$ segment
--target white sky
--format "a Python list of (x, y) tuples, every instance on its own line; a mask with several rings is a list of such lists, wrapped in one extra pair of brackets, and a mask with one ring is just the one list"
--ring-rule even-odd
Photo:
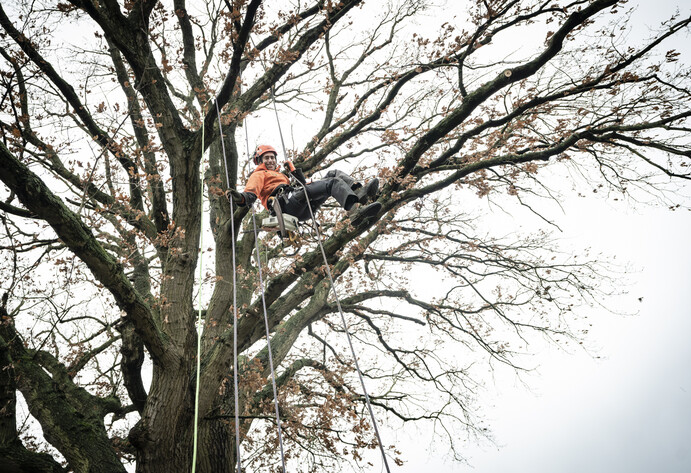
[[(565, 231), (641, 268), (639, 273), (630, 275), (636, 282), (630, 289), (629, 303), (643, 296), (638, 315), (629, 318), (602, 313), (594, 322), (592, 337), (602, 348), (603, 359), (597, 360), (582, 354), (549, 353), (541, 364), (541, 377), (529, 380), (533, 393), (520, 386), (502, 388), (493, 413), (495, 434), (502, 449), (477, 449), (467, 453), (473, 457), (474, 472), (490, 473), (508, 471), (617, 473), (655, 472), (678, 473), (691, 471), (691, 371), (687, 365), (691, 358), (691, 292), (691, 252), (687, 236), (691, 231), (691, 212), (649, 209), (637, 215), (622, 215), (593, 202), (582, 206), (578, 219), (570, 221)], [(441, 471), (472, 471), (468, 467)]]
[[(564, 214), (557, 220), (564, 232), (559, 235), (567, 247), (593, 248), (591, 254), (602, 253), (604, 257), (632, 268), (622, 279), (627, 294), (611, 300), (609, 306), (627, 316), (593, 308), (588, 314), (593, 326), (587, 340), (591, 353), (572, 347), (568, 353), (555, 347), (546, 348), (535, 356), (536, 372), (522, 377), (524, 384), (514, 378), (498, 374), (494, 385), (488, 385), (479, 402), (490, 423), (497, 447), (466, 442), (462, 453), (470, 460), (470, 466), (456, 464), (441, 455), (443, 447), (431, 453), (432, 440), (429, 434), (403, 441), (409, 435), (383, 430), (383, 441), (400, 436), (399, 446), (408, 462), (393, 471), (409, 473), (420, 471), (498, 473), (511, 471), (537, 473), (651, 473), (691, 473), (691, 338), (691, 248), (688, 237), (691, 233), (691, 211), (641, 205), (632, 210), (623, 203), (608, 202), (593, 196), (584, 199), (568, 198), (564, 204)], [(691, 183), (683, 188), (687, 206), (691, 206)]]
[[(494, 386), (488, 386), (488, 399), (496, 390), (496, 398), (483, 401), (498, 447), (468, 444), (464, 453), (472, 465), (459, 465), (423, 450), (429, 439), (414, 439), (401, 445), (409, 461), (396, 472), (418, 472), (422, 471), (495, 473), (516, 472), (545, 473), (651, 473), (691, 473), (691, 352), (691, 249), (688, 236), (691, 232), (691, 211), (641, 206), (633, 212), (594, 198), (568, 201), (558, 223), (565, 232), (560, 236), (571, 245), (592, 248), (614, 257), (621, 263), (629, 262), (635, 270), (626, 276), (630, 284), (627, 296), (617, 299), (615, 309), (637, 312), (630, 316), (596, 312), (588, 341), (599, 348), (597, 359), (582, 352), (564, 353), (556, 349), (540, 353), (538, 373), (525, 378), (531, 391), (519, 382), (498, 381)], [(676, 0), (640, 1), (636, 24), (650, 26), (673, 13), (677, 4), (687, 16), (690, 6)], [(691, 64), (688, 34), (683, 34), (675, 46), (682, 51), (681, 63)], [(691, 185), (686, 185), (684, 194), (691, 195)]]
[[(443, 456), (444, 445), (435, 450), (431, 434), (411, 429), (405, 432), (392, 432), (387, 425), (381, 430), (384, 443), (396, 443), (407, 461), (403, 468), (391, 467), (396, 473), (433, 472), (503, 473), (510, 472), (550, 473), (687, 473), (691, 471), (691, 338), (691, 249), (688, 236), (691, 232), (691, 211), (641, 206), (634, 210), (590, 197), (585, 199), (569, 199), (559, 223), (563, 230), (561, 236), (567, 246), (589, 247), (633, 268), (625, 275), (627, 295), (614, 299), (614, 309), (633, 315), (622, 315), (595, 309), (588, 314), (593, 326), (589, 336), (590, 354), (575, 348), (566, 353), (554, 347), (536, 355), (537, 372), (522, 378), (528, 386), (512, 378), (501, 376), (481, 394), (480, 404), (489, 421), (497, 446), (465, 442), (463, 453), (471, 465), (460, 465)], [(690, 184), (683, 189), (686, 196), (691, 195)]]

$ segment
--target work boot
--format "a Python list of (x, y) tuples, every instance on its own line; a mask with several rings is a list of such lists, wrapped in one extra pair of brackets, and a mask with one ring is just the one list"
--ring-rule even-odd
[(355, 190), (355, 194), (357, 195), (359, 203), (364, 205), (370, 200), (374, 200), (375, 195), (376, 196), (379, 189), (379, 178), (374, 178), (365, 185), (360, 187)]
[(364, 206), (357, 204), (348, 212), (351, 222), (351, 224), (356, 225), (369, 220), (372, 218), (381, 210), (382, 206), (380, 203), (377, 202)]

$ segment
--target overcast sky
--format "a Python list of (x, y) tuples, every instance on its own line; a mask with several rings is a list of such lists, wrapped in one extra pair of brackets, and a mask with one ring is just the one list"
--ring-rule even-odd
[[(560, 473), (582, 472), (597, 473), (686, 473), (691, 472), (691, 290), (691, 212), (684, 210), (672, 212), (663, 208), (640, 207), (637, 211), (624, 212), (620, 208), (593, 199), (569, 203), (566, 208), (568, 217), (563, 219), (564, 237), (616, 256), (619, 262), (628, 261), (639, 271), (629, 273), (629, 297), (621, 300), (622, 309), (638, 308), (637, 316), (623, 317), (602, 313), (595, 323), (590, 340), (601, 347), (602, 359), (596, 360), (584, 355), (551, 353), (542, 363), (540, 379), (531, 379), (532, 394), (521, 387), (512, 388), (500, 387), (502, 393), (493, 411), (494, 429), (500, 449), (479, 448), (469, 452), (474, 468), (438, 469), (445, 471)], [(691, 9), (687, 1), (646, 1), (640, 5), (637, 17), (638, 24), (653, 25), (655, 21), (672, 13), (679, 4), (685, 17)], [(691, 50), (687, 33), (674, 44), (682, 53), (681, 62), (691, 65)], [(691, 184), (684, 189), (686, 196), (691, 195)]]
[[(531, 391), (521, 384), (502, 382), (487, 388), (498, 392), (494, 402), (488, 393), (487, 412), (498, 447), (468, 445), (465, 453), (472, 465), (454, 465), (449, 461), (421, 451), (426, 439), (411, 442), (405, 447), (416, 452), (401, 472), (425, 471), (495, 473), (518, 472), (543, 473), (651, 473), (691, 473), (691, 268), (691, 211), (641, 206), (632, 212), (594, 198), (565, 203), (566, 213), (558, 222), (564, 231), (560, 236), (571, 244), (603, 251), (621, 263), (629, 262), (634, 270), (626, 276), (630, 282), (627, 296), (617, 300), (617, 309), (636, 312), (632, 317), (597, 312), (588, 341), (599, 348), (600, 360), (581, 352), (566, 353), (555, 350), (541, 353), (537, 375), (527, 378)], [(691, 7), (680, 1), (646, 1), (640, 5), (637, 17), (638, 25), (654, 25), (655, 21), (674, 12), (677, 4), (687, 16)], [(691, 64), (688, 33), (674, 46), (682, 51), (681, 63)], [(683, 190), (687, 196), (691, 195), (690, 185)]]
[(479, 448), (468, 451), (475, 469), (459, 468), (442, 471), (475, 471), (483, 473), (514, 471), (574, 473), (586, 471), (590, 473), (645, 472), (686, 473), (691, 472), (691, 326), (691, 253), (688, 236), (691, 232), (691, 211), (672, 212), (649, 209), (636, 215), (624, 215), (594, 204), (584, 206), (577, 220), (572, 220), (565, 233), (581, 234), (580, 238), (639, 267), (641, 271), (628, 276), (637, 282), (629, 288), (629, 302), (640, 303), (638, 315), (629, 318), (602, 313), (595, 321), (591, 339), (601, 346), (602, 359), (597, 360), (582, 354), (566, 354), (552, 353), (541, 362), (540, 377), (529, 380), (534, 393), (527, 392), (523, 387), (498, 386), (502, 393), (493, 411), (494, 429), (501, 449)]
[[(431, 438), (416, 438), (401, 444), (409, 462), (399, 472), (417, 472), (422, 471), (495, 473), (518, 472), (543, 473), (652, 473), (691, 473), (691, 260), (691, 211), (641, 206), (633, 210), (591, 198), (565, 202), (565, 214), (560, 222), (564, 244), (592, 248), (623, 264), (628, 263), (632, 268), (621, 281), (628, 280), (627, 295), (615, 299), (614, 309), (631, 314), (626, 316), (592, 308), (590, 319), (594, 325), (587, 341), (593, 350), (590, 354), (576, 349), (568, 353), (553, 348), (536, 355), (537, 373), (523, 378), (530, 387), (503, 378), (488, 387), (481, 403), (490, 421), (498, 447), (468, 444), (464, 452), (472, 466), (453, 464), (450, 459), (428, 454)], [(682, 191), (691, 196), (691, 184)]]

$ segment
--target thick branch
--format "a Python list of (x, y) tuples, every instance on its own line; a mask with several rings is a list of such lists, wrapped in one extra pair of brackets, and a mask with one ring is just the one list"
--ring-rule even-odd
[(120, 264), (103, 249), (90, 230), (75, 213), (65, 206), (59, 198), (25, 165), (16, 159), (3, 144), (0, 144), (0, 179), (16, 193), (22, 203), (31, 211), (51, 225), (59, 237), (90, 269), (94, 275), (113, 295), (118, 304), (132, 320), (152, 356), (161, 359), (165, 354), (163, 335), (155, 324), (150, 309), (140, 295), (133, 289)]
[(33, 46), (30, 40), (15, 28), (0, 5), (0, 24), (10, 35), (32, 61), (38, 66), (45, 75), (60, 91), (67, 102), (74, 110), (90, 134), (103, 148), (108, 150), (116, 157), (130, 177), (130, 189), (133, 207), (143, 211), (142, 200), (135, 163), (123, 153), (121, 148), (115, 144), (110, 136), (95, 122), (85, 106), (81, 102), (73, 87), (63, 79), (52, 66), (39, 53)]
[(204, 84), (199, 75), (196, 64), (196, 55), (193, 30), (189, 15), (186, 9), (186, 0), (174, 0), (174, 4), (175, 12), (179, 22), (183, 41), (183, 68), (188, 81), (194, 93), (202, 107), (208, 100), (204, 88)]
[(568, 18), (552, 37), (544, 51), (534, 59), (522, 65), (501, 73), (494, 79), (486, 83), (466, 96), (461, 105), (421, 137), (400, 163), (398, 174), (398, 180), (394, 180), (389, 184), (390, 189), (385, 188), (383, 192), (391, 192), (400, 188), (400, 183), (411, 171), (423, 154), (440, 139), (444, 137), (465, 120), (477, 107), (502, 88), (508, 85), (529, 77), (550, 61), (561, 49), (564, 41), (571, 32), (600, 11), (615, 4), (618, 0), (597, 0), (585, 8), (572, 14)]
[[(103, 417), (108, 410), (106, 406), (120, 404), (114, 399), (108, 401), (95, 397), (73, 383), (66, 370), (59, 362), (44, 352), (35, 352), (34, 356), (26, 350), (21, 339), (8, 319), (4, 317), (5, 321), (0, 326), (0, 345), (6, 345), (15, 372), (17, 387), (21, 390), (31, 413), (41, 424), (44, 437), (64, 455), (73, 471), (101, 471), (111, 473), (124, 473), (125, 470), (112, 448), (103, 423)], [(43, 471), (62, 471), (52, 467)]]

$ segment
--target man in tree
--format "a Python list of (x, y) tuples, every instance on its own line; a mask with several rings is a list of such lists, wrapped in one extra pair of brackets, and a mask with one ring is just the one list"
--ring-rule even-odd
[[(233, 188), (228, 191), (234, 202), (241, 206), (252, 205), (258, 196), (265, 208), (271, 211), (270, 199), (277, 198), (283, 212), (294, 216), (303, 221), (311, 217), (310, 211), (315, 212), (330, 197), (334, 197), (341, 207), (350, 212), (354, 222), (374, 217), (381, 209), (381, 204), (376, 202), (361, 207), (376, 196), (379, 188), (379, 180), (376, 178), (363, 185), (347, 174), (338, 170), (329, 171), (326, 178), (307, 183), (302, 170), (296, 167), (287, 159), (284, 164), (285, 174), (279, 171), (277, 164), (277, 151), (270, 145), (258, 145), (252, 159), (256, 167), (247, 182), (244, 192), (240, 193)], [(290, 174), (298, 183), (292, 187), (286, 174)], [(305, 190), (309, 196), (309, 207), (305, 196)]]

